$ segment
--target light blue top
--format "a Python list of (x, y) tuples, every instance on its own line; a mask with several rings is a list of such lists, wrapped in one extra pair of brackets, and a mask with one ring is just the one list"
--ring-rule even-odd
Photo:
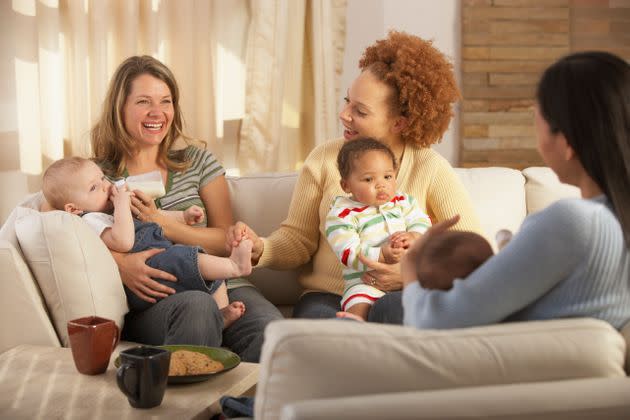
[(569, 317), (591, 317), (605, 320), (619, 330), (630, 318), (630, 267), (629, 250), (624, 241), (621, 226), (605, 196), (590, 199), (569, 199), (558, 201), (547, 208), (526, 218), (520, 231), (500, 253), (490, 259), (465, 279), (456, 279), (451, 290), (425, 290), (415, 281), (403, 290), (404, 324), (421, 328), (455, 328), (489, 324), (505, 321), (538, 320)]

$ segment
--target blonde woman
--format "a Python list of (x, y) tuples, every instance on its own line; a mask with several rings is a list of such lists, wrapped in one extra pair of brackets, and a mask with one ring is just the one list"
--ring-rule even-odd
[[(183, 133), (183, 120), (179, 102), (179, 90), (173, 74), (163, 63), (149, 56), (135, 56), (127, 59), (118, 67), (112, 78), (100, 118), (91, 133), (92, 148), (95, 160), (107, 175), (113, 178), (159, 171), (166, 188), (166, 194), (155, 201), (138, 191), (132, 202), (132, 211), (142, 222), (154, 222), (160, 225), (166, 237), (174, 243), (202, 246), (209, 254), (226, 256), (225, 231), (233, 222), (229, 193), (223, 168), (211, 153), (194, 145), (194, 141)], [(149, 267), (145, 262), (161, 250), (154, 249), (132, 254), (113, 253), (124, 284), (140, 298), (154, 305), (141, 312), (131, 312), (126, 316), (123, 334), (125, 339), (147, 344), (190, 344), (229, 347), (246, 361), (258, 362), (264, 329), (268, 322), (282, 317), (275, 307), (262, 296), (258, 290), (241, 279), (228, 279), (228, 294), (230, 301), (242, 301), (247, 309), (244, 316), (222, 332), (222, 319), (220, 310), (210, 295), (200, 291), (190, 291), (174, 294), (175, 290), (154, 280), (158, 279), (176, 281), (172, 274)], [(206, 218), (196, 226), (188, 226), (161, 215), (158, 209), (173, 210), (184, 210), (193, 205), (200, 206), (205, 211)], [(175, 149), (175, 143), (179, 138), (188, 146), (182, 149)]]

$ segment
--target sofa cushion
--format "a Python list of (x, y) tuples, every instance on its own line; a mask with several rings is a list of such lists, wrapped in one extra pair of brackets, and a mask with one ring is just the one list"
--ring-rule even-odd
[(332, 320), (286, 320), (273, 322), (265, 329), (265, 340), (261, 356), (261, 371), (256, 395), (255, 418), (277, 418), (284, 404), (310, 399), (515, 383), (525, 383), (597, 377), (624, 377), (625, 342), (619, 333), (605, 321), (581, 318), (504, 324), (449, 330), (424, 330), (379, 324)]
[(507, 168), (491, 167), (489, 168), (454, 168), (456, 172), (462, 181), (471, 198), (480, 220), (483, 229), (491, 243), (495, 245), (495, 235), (501, 228), (516, 232), (526, 215), (526, 202), (524, 188), (525, 180), (520, 171)]
[[(297, 173), (289, 173), (285, 174), (267, 174), (237, 177), (227, 177), (235, 220), (246, 222), (259, 236), (266, 236), (278, 228), (287, 216), (289, 205), (297, 177)], [(271, 302), (277, 305), (293, 304), (297, 301), (302, 291), (298, 281), (298, 270), (280, 271), (267, 268), (256, 268), (248, 278)]]
[(15, 222), (15, 232), (24, 257), (40, 288), (58, 336), (64, 347), (68, 345), (66, 324), (68, 320), (91, 315), (95, 315), (114, 320), (122, 330), (124, 316), (128, 310), (124, 291), (117, 267), (108, 249), (99, 237), (77, 216), (61, 211), (40, 212), (29, 207), (18, 207)]
[(549, 167), (530, 167), (523, 170), (522, 172), (526, 179), (525, 190), (527, 201), (527, 215), (543, 209), (553, 202), (565, 198), (569, 198), (580, 197), (580, 191), (577, 187), (566, 184), (560, 182), (556, 174)]

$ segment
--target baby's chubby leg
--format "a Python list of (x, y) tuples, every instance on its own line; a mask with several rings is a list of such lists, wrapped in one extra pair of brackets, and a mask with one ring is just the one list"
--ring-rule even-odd
[(372, 305), (367, 303), (357, 303), (345, 311), (341, 311), (336, 313), (336, 317), (341, 318), (349, 318), (360, 321), (365, 321), (367, 318)]
[(233, 247), (231, 255), (227, 258), (214, 256), (207, 254), (199, 254), (198, 259), (199, 268), (203, 278), (206, 280), (215, 280), (245, 276), (250, 274), (252, 270), (251, 261), (252, 240), (247, 239), (240, 242), (238, 246)]

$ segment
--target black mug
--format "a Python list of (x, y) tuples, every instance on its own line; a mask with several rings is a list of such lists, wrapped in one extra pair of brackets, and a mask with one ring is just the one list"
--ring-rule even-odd
[(120, 358), (121, 364), (117, 372), (117, 382), (120, 389), (128, 398), (130, 405), (135, 408), (149, 408), (157, 406), (161, 404), (166, 389), (170, 360), (170, 353), (168, 350), (146, 346), (140, 346), (120, 352)]

